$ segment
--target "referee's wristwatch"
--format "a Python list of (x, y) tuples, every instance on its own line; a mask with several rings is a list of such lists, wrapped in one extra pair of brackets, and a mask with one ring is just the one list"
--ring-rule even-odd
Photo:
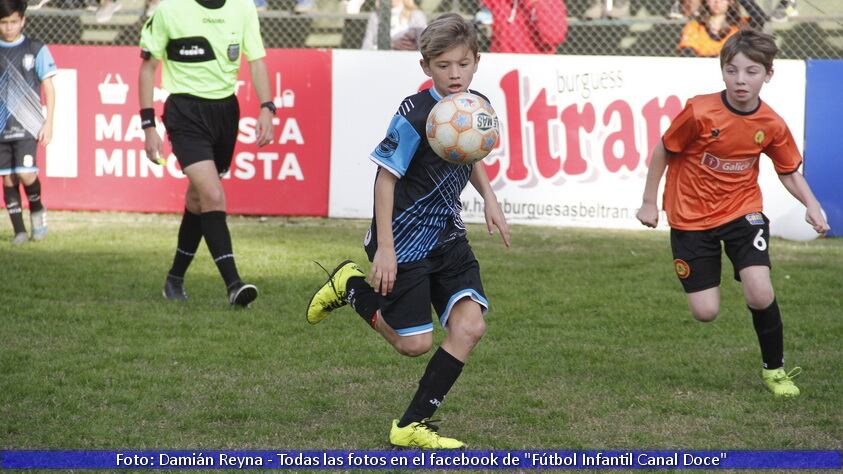
[(260, 108), (265, 108), (269, 110), (272, 114), (272, 115), (276, 115), (276, 111), (277, 109), (275, 105), (272, 101), (268, 101), (260, 104)]

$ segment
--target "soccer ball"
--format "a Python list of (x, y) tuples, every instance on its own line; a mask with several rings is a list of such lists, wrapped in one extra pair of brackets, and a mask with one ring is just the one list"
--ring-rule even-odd
[(487, 100), (472, 93), (462, 92), (443, 97), (431, 110), (426, 123), (426, 136), (433, 151), (444, 160), (456, 164), (472, 164), (486, 157), (497, 144), (499, 137), (498, 117)]

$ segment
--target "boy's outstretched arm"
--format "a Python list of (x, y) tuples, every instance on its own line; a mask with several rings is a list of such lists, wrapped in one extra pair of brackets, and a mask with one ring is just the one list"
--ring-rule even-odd
[(369, 281), (375, 292), (386, 296), (392, 291), (397, 273), (397, 260), (394, 245), (394, 238), (392, 226), (392, 221), (394, 205), (394, 193), (397, 177), (382, 167), (378, 172), (375, 184), (375, 216), (377, 231), (377, 236), (373, 236), (377, 241), (377, 248), (368, 277)]
[(44, 99), (47, 111), (45, 119), (37, 138), (42, 146), (46, 146), (51, 142), (52, 134), (53, 122), (55, 107), (55, 89), (51, 76), (44, 79), (41, 83), (43, 91)]
[(659, 185), (667, 165), (667, 152), (660, 140), (653, 150), (652, 156), (647, 175), (643, 198), (641, 207), (637, 213), (636, 217), (642, 224), (648, 227), (655, 228), (658, 223), (659, 213), (657, 203)]
[(506, 220), (490, 184), (482, 162), (479, 162), (474, 165), (470, 178), (471, 183), (484, 200), (485, 218), (489, 234), (493, 235), (493, 227), (497, 227), (502, 238), (503, 242), (506, 247), (510, 247), (510, 234)]
[(828, 232), (830, 228), (822, 212), (820, 204), (814, 195), (803, 175), (799, 171), (789, 174), (779, 175), (780, 180), (788, 191), (804, 205), (806, 206), (806, 220), (814, 229), (817, 233), (824, 234)]

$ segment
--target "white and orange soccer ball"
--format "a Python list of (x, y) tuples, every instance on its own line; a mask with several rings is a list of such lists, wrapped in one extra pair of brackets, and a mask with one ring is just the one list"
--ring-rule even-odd
[(472, 164), (486, 157), (497, 144), (499, 137), (499, 128), (497, 115), (488, 102), (480, 96), (466, 92), (462, 92), (443, 97), (431, 110), (426, 123), (426, 136), (433, 151), (444, 160), (457, 164)]

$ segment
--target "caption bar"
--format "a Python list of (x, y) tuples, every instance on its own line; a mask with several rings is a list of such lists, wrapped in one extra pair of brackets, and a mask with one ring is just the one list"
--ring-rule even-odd
[(44, 451), (6, 450), (0, 452), (0, 469), (17, 469), (59, 468), (64, 469), (163, 469), (244, 469), (251, 468), (274, 469), (353, 469), (400, 468), (413, 469), (428, 468), (451, 469), (570, 469), (586, 468), (617, 469), (642, 468), (738, 469), (745, 468), (768, 469), (843, 469), (843, 452), (839, 451), (537, 451), (529, 450), (507, 451), (503, 450), (487, 451), (296, 451), (290, 450), (252, 451)]

